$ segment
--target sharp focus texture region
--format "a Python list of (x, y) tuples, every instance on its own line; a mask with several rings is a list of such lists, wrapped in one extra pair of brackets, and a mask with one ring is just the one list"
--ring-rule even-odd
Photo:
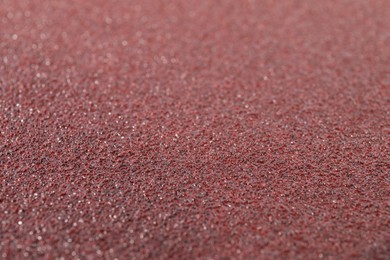
[(390, 259), (390, 0), (275, 1), (271, 0), (138, 0), (68, 0), (0, 0), (0, 259), (349, 259)]

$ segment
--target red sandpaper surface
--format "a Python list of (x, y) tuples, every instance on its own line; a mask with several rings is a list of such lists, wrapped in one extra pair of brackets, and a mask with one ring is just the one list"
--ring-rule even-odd
[(196, 259), (348, 259), (390, 259), (390, 179), (389, 175), (390, 89), (390, 0), (291, 1), (250, 0), (198, 1), (130, 1), (120, 0), (106, 1), (0, 0), (0, 257), (4, 259)]

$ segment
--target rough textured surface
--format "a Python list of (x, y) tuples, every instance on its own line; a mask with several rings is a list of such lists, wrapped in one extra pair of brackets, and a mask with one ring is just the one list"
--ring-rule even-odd
[(345, 258), (388, 259), (390, 252), (390, 162), (389, 150), (390, 120), (390, 0), (292, 1), (179, 0), (169, 1), (82, 1), (44, 1), (0, 0), (0, 233), (0, 258), (57, 258), (74, 259), (210, 258)]

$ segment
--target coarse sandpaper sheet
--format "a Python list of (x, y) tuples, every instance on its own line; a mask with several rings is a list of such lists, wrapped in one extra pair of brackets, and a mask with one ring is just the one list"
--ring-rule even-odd
[(7, 259), (390, 259), (390, 0), (275, 1), (237, 0), (127, 0), (0, 0), (0, 258)]

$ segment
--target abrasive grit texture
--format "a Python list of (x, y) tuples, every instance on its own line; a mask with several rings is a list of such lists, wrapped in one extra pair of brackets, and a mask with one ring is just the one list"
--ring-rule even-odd
[(4, 259), (275, 259), (389, 259), (390, 253), (390, 14), (390, 0), (291, 1), (253, 0), (172, 0), (166, 1), (84, 0), (0, 0), (0, 257)]

